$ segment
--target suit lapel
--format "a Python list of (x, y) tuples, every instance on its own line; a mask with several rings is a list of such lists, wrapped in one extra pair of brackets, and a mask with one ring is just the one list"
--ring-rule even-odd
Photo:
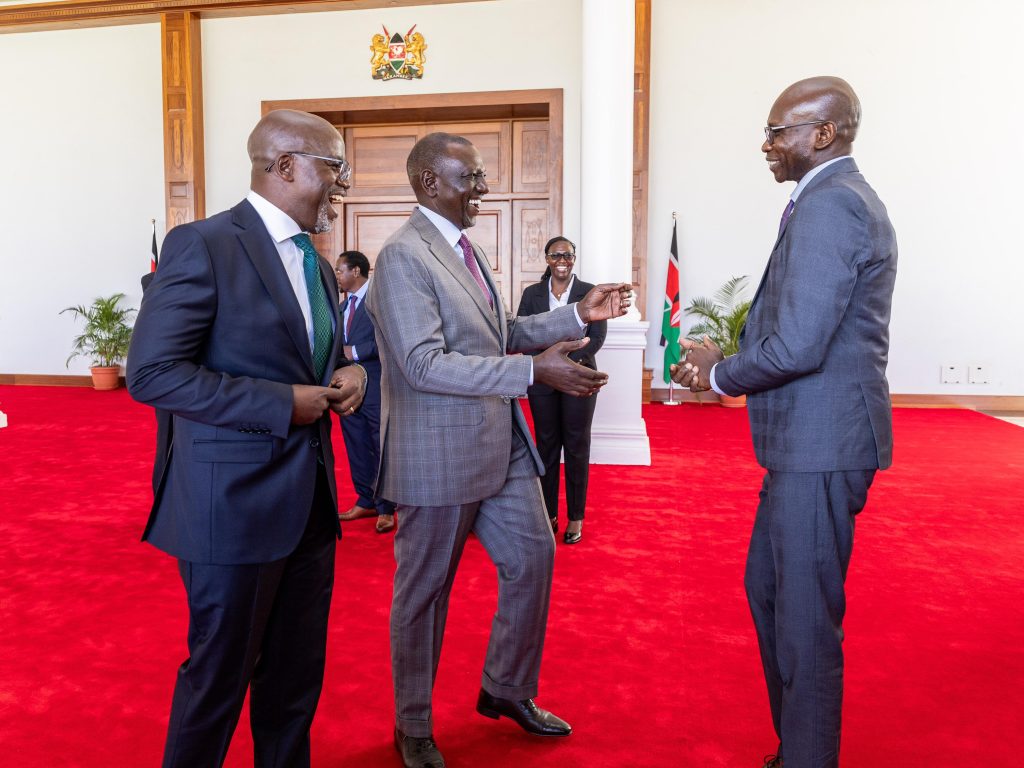
[[(244, 201), (232, 210), (235, 223), (242, 228), (239, 238), (248, 256), (281, 316), (301, 358), (305, 361), (311, 375), (315, 375), (313, 363), (305, 321), (277, 249), (258, 215), (248, 202)], [(333, 302), (336, 310), (337, 301), (336, 296)]]
[[(417, 209), (410, 215), (410, 222), (416, 229), (435, 257), (466, 291), (501, 339), (502, 334), (497, 322), (496, 314), (491, 308), (479, 286), (460, 257), (428, 219)], [(489, 268), (480, 270), (485, 275), (485, 281), (489, 282)]]
[(790, 225), (799, 212), (799, 200), (802, 198), (806, 199), (806, 195), (817, 186), (836, 173), (849, 172), (859, 172), (859, 169), (852, 157), (843, 159), (834, 163), (817, 174), (802, 191), (790, 216), (780, 230), (773, 246), (771, 254), (755, 293), (752, 303), (751, 310), (755, 306), (765, 284), (770, 269), (782, 242), (784, 236)]
[[(340, 318), (337, 283), (332, 270), (322, 255), (318, 260), (321, 279), (333, 317), (337, 319), (332, 339), (332, 347), (324, 375), (324, 379), (321, 384), (328, 382), (333, 374), (334, 367), (333, 362), (339, 358), (341, 349), (343, 345), (343, 331)], [(310, 354), (311, 363), (312, 358)]]

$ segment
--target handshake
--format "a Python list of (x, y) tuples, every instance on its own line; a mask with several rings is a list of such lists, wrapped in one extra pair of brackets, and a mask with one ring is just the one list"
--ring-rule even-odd
[(680, 364), (670, 366), (670, 374), (673, 382), (688, 388), (695, 393), (711, 390), (710, 376), (711, 370), (716, 363), (724, 359), (724, 355), (719, 347), (705, 335), (701, 343), (691, 339), (683, 338), (679, 341), (686, 356)]
[(313, 423), (323, 416), (327, 408), (342, 416), (350, 416), (362, 402), (365, 392), (367, 375), (362, 366), (355, 364), (335, 370), (329, 387), (292, 384), (293, 404), (291, 423), (295, 425), (304, 425)]

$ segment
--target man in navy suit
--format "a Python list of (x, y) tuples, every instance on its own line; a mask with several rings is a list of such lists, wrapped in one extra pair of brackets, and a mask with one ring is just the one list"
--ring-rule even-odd
[(884, 205), (859, 171), (851, 155), (861, 116), (860, 102), (849, 84), (836, 77), (817, 77), (795, 83), (779, 96), (769, 114), (762, 151), (777, 182), (798, 182), (782, 217), (777, 239), (743, 331), (739, 353), (726, 359), (713, 343), (685, 341), (686, 362), (674, 369), (673, 379), (697, 392), (711, 388), (728, 395), (746, 394), (757, 461), (766, 469), (747, 560), (745, 585), (756, 628), (779, 750), (764, 765), (791, 768), (835, 768), (839, 763), (843, 678), (842, 623), (845, 612), (845, 579), (851, 555), (856, 515), (863, 509), (875, 472), (892, 464), (891, 406), (886, 375), (890, 312), (897, 262), (896, 238)]
[(348, 521), (376, 515), (376, 532), (385, 534), (395, 528), (395, 504), (375, 496), (374, 490), (376, 483), (380, 453), (381, 371), (373, 323), (364, 306), (370, 269), (368, 258), (358, 250), (341, 252), (336, 261), (335, 271), (340, 289), (348, 294), (341, 312), (341, 326), (343, 330), (345, 357), (358, 362), (367, 372), (368, 382), (362, 406), (352, 415), (342, 418), (341, 422), (353, 484), (358, 496), (356, 504), (346, 512), (339, 514), (339, 520)]
[(307, 234), (328, 231), (336, 215), (330, 197), (347, 192), (349, 171), (340, 134), (327, 121), (306, 113), (283, 110), (266, 114), (248, 138), (252, 190), (243, 202), (206, 220), (178, 226), (167, 235), (159, 271), (145, 293), (128, 355), (127, 382), (132, 397), (173, 415), (173, 436), (156, 460), (164, 465), (143, 539), (177, 558), (189, 605), (188, 659), (179, 667), (162, 765), (186, 768), (214, 767), (223, 763), (248, 688), (256, 765), (268, 768), (307, 768), (310, 764), (309, 732), (322, 684), (338, 522), (329, 410), (350, 415), (361, 404), (366, 372), (343, 358), (337, 326), (337, 287), (330, 265), (317, 255)]

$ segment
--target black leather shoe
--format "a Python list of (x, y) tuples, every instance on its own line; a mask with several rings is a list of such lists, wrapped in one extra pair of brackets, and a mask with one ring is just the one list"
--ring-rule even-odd
[(405, 768), (445, 768), (445, 762), (432, 737), (417, 737), (407, 736), (396, 727), (394, 733), (394, 740), (395, 746), (401, 757)]
[(576, 531), (566, 530), (563, 540), (565, 544), (569, 544), (569, 545), (578, 543), (582, 538), (582, 522), (580, 525), (580, 529)]
[(783, 768), (783, 761), (781, 757), (776, 755), (767, 755), (764, 759), (763, 768)]
[(495, 697), (482, 689), (478, 697), (477, 710), (480, 714), (495, 719), (504, 716), (513, 720), (529, 733), (544, 736), (569, 736), (573, 730), (570, 725), (550, 712), (536, 706), (533, 699), (526, 699), (515, 701)]
[(549, 520), (553, 534), (557, 534), (559, 529), (559, 524), (557, 518), (549, 518)]

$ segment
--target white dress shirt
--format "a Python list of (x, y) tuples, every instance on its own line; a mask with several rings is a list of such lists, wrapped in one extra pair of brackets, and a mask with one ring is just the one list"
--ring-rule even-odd
[[(263, 222), (274, 243), (282, 262), (305, 322), (311, 353), (314, 345), (314, 333), (308, 292), (303, 267), (303, 250), (290, 238), (303, 232), (297, 223), (283, 211), (250, 189), (246, 199), (252, 205)], [(332, 317), (332, 328), (336, 329), (337, 318)]]
[(575, 275), (572, 273), (568, 284), (560, 297), (556, 297), (553, 292), (552, 286), (552, 282), (549, 278), (549, 286), (548, 297), (549, 311), (562, 306), (566, 306), (575, 280)]

